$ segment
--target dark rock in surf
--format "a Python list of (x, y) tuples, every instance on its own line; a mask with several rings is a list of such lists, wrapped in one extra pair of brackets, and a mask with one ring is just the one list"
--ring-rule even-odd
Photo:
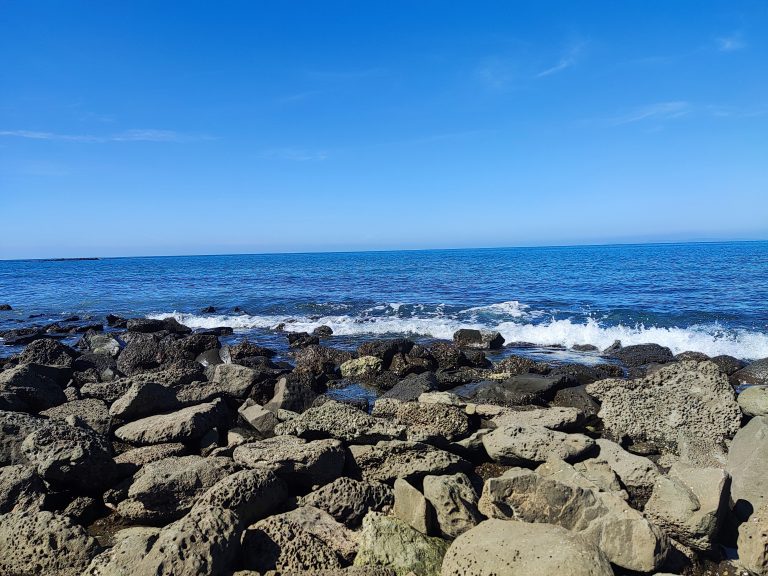
[(438, 389), (438, 383), (434, 374), (428, 372), (420, 374), (412, 374), (400, 381), (380, 397), (404, 401), (416, 401), (422, 393), (434, 391)]
[(14, 309), (8, 304), (0, 304), (0, 311), (11, 311)]
[(306, 332), (292, 332), (287, 334), (287, 338), (290, 348), (298, 348), (313, 345), (319, 345), (319, 339), (317, 336), (311, 335)]
[(216, 308), (212, 306), (203, 307), (200, 311), (201, 314), (211, 314), (216, 312)]
[(746, 384), (754, 385), (759, 384), (768, 384), (768, 357), (754, 362), (731, 374), (730, 379), (731, 383), (735, 385)]
[(107, 314), (105, 318), (108, 326), (116, 328), (127, 328), (127, 320), (119, 316), (111, 314)]
[(55, 366), (72, 367), (73, 361), (79, 354), (77, 351), (59, 342), (49, 339), (42, 339), (30, 343), (24, 351), (19, 355), (19, 364), (27, 364), (32, 363), (44, 365)]
[(325, 325), (321, 325), (313, 330), (312, 334), (319, 337), (328, 337), (333, 335), (333, 330), (329, 326)]
[(623, 346), (616, 350), (604, 352), (604, 355), (617, 359), (628, 367), (637, 367), (653, 363), (664, 364), (675, 360), (674, 356), (669, 348), (661, 346), (657, 344), (649, 343), (651, 344), (640, 344), (627, 346)]
[(572, 346), (573, 351), (584, 352), (595, 352), (600, 351), (598, 347), (592, 344), (576, 344)]
[(453, 338), (456, 345), (462, 348), (468, 348), (488, 350), (501, 349), (504, 344), (504, 339), (500, 333), (491, 331), (484, 331), (473, 329), (460, 329), (454, 333)]
[(710, 358), (720, 369), (724, 373), (729, 376), (748, 365), (744, 361), (728, 355), (721, 355)]
[(407, 354), (414, 346), (413, 342), (403, 338), (398, 339), (382, 340), (375, 340), (363, 343), (357, 349), (357, 354), (359, 357), (366, 356), (374, 356), (380, 358), (383, 362), (384, 370), (388, 369), (393, 359), (396, 354)]
[(244, 339), (236, 344), (228, 347), (228, 351), (232, 361), (234, 363), (243, 358), (256, 357), (264, 357), (271, 358), (275, 356), (276, 352), (268, 348), (257, 345), (250, 342), (246, 339)]

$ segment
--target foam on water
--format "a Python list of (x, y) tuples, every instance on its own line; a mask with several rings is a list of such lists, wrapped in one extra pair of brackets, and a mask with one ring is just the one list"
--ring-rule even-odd
[(401, 317), (394, 314), (370, 316), (331, 315), (311, 318), (296, 316), (261, 315), (200, 315), (181, 313), (150, 314), (148, 318), (165, 318), (171, 316), (183, 324), (195, 328), (212, 328), (226, 325), (240, 332), (257, 329), (268, 329), (285, 322), (284, 330), (294, 332), (309, 332), (321, 325), (328, 325), (337, 336), (394, 336), (409, 335), (448, 339), (460, 328), (498, 330), (508, 342), (527, 342), (543, 346), (552, 345), (572, 346), (576, 344), (592, 344), (602, 349), (619, 339), (624, 345), (654, 343), (669, 347), (674, 354), (685, 351), (699, 351), (711, 356), (726, 354), (745, 359), (756, 359), (768, 357), (768, 334), (745, 330), (726, 330), (716, 324), (684, 327), (628, 326), (621, 324), (611, 326), (603, 325), (593, 318), (580, 321), (570, 318), (545, 320), (538, 322), (515, 321), (525, 315), (525, 304), (506, 302), (481, 308), (502, 311), (507, 318), (479, 322), (474, 314), (468, 317), (461, 312), (452, 316), (442, 315)]

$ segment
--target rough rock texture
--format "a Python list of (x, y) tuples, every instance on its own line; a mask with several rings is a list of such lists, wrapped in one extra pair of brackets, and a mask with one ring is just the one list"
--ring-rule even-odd
[(307, 489), (317, 485), (321, 486), (334, 480), (340, 476), (345, 462), (345, 452), (340, 441), (334, 439), (307, 441), (291, 436), (277, 436), (266, 440), (247, 443), (235, 448), (233, 455), (234, 461), (241, 465), (255, 468), (266, 467), (272, 470), (291, 486)]
[(758, 576), (768, 576), (768, 506), (764, 505), (753, 513), (748, 520), (739, 526), (737, 544), (740, 565)]
[(94, 557), (83, 576), (141, 576), (136, 567), (141, 563), (156, 541), (161, 529), (146, 527), (130, 527), (117, 532), (114, 537), (114, 545)]
[(607, 558), (595, 545), (584, 538), (558, 526), (492, 519), (483, 522), (457, 539), (448, 550), (443, 561), (442, 576), (612, 576), (613, 571)]
[(209, 377), (209, 381), (217, 386), (227, 395), (237, 399), (241, 399), (246, 398), (254, 387), (260, 387), (264, 375), (261, 371), (236, 364), (219, 364), (214, 366)]
[(537, 426), (508, 425), (498, 428), (483, 436), (482, 441), (489, 456), (498, 463), (508, 465), (514, 465), (528, 462), (541, 463), (553, 457), (565, 460), (572, 460), (582, 455), (594, 446), (594, 440), (582, 434), (568, 434)]
[(158, 524), (178, 519), (189, 511), (198, 497), (222, 479), (236, 471), (236, 467), (231, 459), (220, 457), (203, 458), (199, 456), (192, 455), (180, 457), (171, 457), (146, 464), (136, 475), (127, 493), (128, 498), (119, 503), (118, 510), (119, 514), (131, 521)]
[(0, 514), (15, 512), (33, 513), (42, 510), (45, 501), (46, 491), (42, 480), (32, 467), (20, 465), (0, 467)]
[(609, 356), (617, 359), (622, 362), (625, 366), (632, 367), (637, 367), (653, 363), (664, 363), (671, 362), (675, 359), (670, 349), (656, 344), (638, 344), (618, 348), (617, 350), (611, 352)]
[(468, 397), (477, 403), (483, 403), (494, 404), (503, 406), (544, 405), (553, 398), (558, 389), (564, 384), (564, 378), (560, 376), (554, 376), (535, 374), (520, 374), (511, 377), (501, 382), (488, 381), (476, 387)]
[(575, 428), (584, 421), (584, 414), (579, 410), (572, 407), (554, 407), (552, 408), (542, 408), (530, 410), (506, 410), (502, 412), (497, 416), (493, 417), (491, 421), (497, 428), (504, 427), (509, 425), (540, 426), (553, 430), (561, 431)]
[(61, 576), (80, 576), (95, 555), (100, 551), (95, 540), (86, 534), (85, 530), (71, 521), (68, 517), (55, 515), (50, 512), (26, 513), (25, 511), (0, 515), (0, 574), (11, 576), (35, 576), (41, 574), (47, 574)]
[(423, 404), (418, 402), (400, 402), (395, 405), (394, 420), (407, 430), (409, 439), (426, 442), (453, 441), (458, 440), (468, 435), (470, 431), (469, 419), (466, 413), (461, 407), (438, 403)]
[(281, 377), (275, 386), (274, 395), (271, 400), (263, 406), (267, 409), (276, 412), (281, 409), (288, 410), (299, 413), (303, 412), (312, 406), (313, 401), (317, 398), (317, 393), (301, 379), (290, 377)]
[(366, 380), (381, 373), (383, 369), (383, 362), (380, 358), (373, 356), (364, 356), (362, 357), (348, 360), (340, 365), (340, 369), (342, 377), (352, 379), (359, 379)]
[(343, 403), (330, 400), (317, 407), (308, 409), (298, 417), (278, 425), (275, 429), (276, 435), (292, 435), (309, 439), (334, 438), (348, 442), (361, 443), (373, 443), (383, 440), (402, 439), (405, 434), (405, 427), (380, 418), (373, 417), (358, 409)]
[(631, 508), (621, 499), (610, 494), (597, 492), (568, 483), (560, 482), (528, 470), (517, 468), (508, 471), (500, 477), (489, 479), (485, 484), (479, 504), (480, 511), (490, 518), (515, 519), (531, 522), (555, 524), (581, 534), (598, 546), (612, 563), (630, 570), (649, 572), (660, 567), (667, 554), (668, 544), (660, 530), (646, 520), (642, 514)]
[(614, 442), (604, 439), (597, 439), (596, 443), (599, 449), (599, 454), (595, 457), (606, 462), (619, 478), (630, 494), (636, 501), (645, 502), (650, 495), (656, 481), (660, 474), (658, 467), (649, 459), (626, 451)]
[(422, 374), (411, 374), (395, 384), (394, 386), (381, 396), (381, 398), (399, 400), (404, 402), (417, 400), (419, 396), (423, 393), (437, 390), (438, 384), (434, 375), (430, 373)]
[(762, 385), (768, 384), (768, 357), (754, 362), (735, 372), (731, 376), (731, 381), (739, 384)]
[(25, 463), (25, 459), (21, 449), (22, 443), (27, 436), (35, 431), (50, 425), (47, 420), (23, 413), (7, 411), (0, 411), (0, 466)]
[(435, 512), (432, 506), (421, 492), (407, 481), (402, 478), (397, 478), (394, 483), (394, 503), (393, 514), (398, 518), (420, 532), (427, 535), (435, 534), (437, 526)]
[(17, 406), (7, 406), (14, 409), (35, 412), (54, 407), (67, 401), (66, 397), (61, 386), (46, 373), (43, 366), (39, 366), (35, 364), (23, 364), (0, 372), (0, 393), (17, 398)]
[(54, 421), (28, 435), (23, 442), (21, 448), (25, 458), (45, 480), (58, 486), (72, 489), (78, 492), (93, 492), (108, 486), (116, 476), (116, 466), (112, 456), (110, 443), (104, 437), (88, 428), (81, 428)]
[(109, 432), (111, 419), (107, 406), (103, 401), (95, 399), (80, 399), (70, 401), (50, 409), (40, 412), (40, 414), (54, 420), (69, 421), (69, 419), (74, 418), (78, 421), (83, 423), (98, 434), (105, 435)]
[(114, 458), (117, 468), (119, 477), (123, 478), (134, 475), (143, 465), (173, 456), (181, 456), (185, 454), (186, 449), (184, 445), (180, 443), (167, 443), (140, 447), (125, 451)]
[(755, 385), (746, 388), (738, 395), (737, 400), (744, 414), (748, 416), (768, 416), (768, 385)]
[(728, 506), (728, 492), (730, 478), (726, 471), (720, 468), (697, 468), (679, 463), (673, 466), (667, 475), (658, 477), (651, 496), (644, 508), (645, 516), (676, 540), (692, 548), (705, 551), (714, 549), (719, 528)]
[(425, 476), (423, 483), (424, 495), (434, 509), (438, 525), (442, 534), (448, 538), (455, 538), (472, 528), (484, 519), (477, 507), (478, 497), (466, 474), (461, 473), (456, 475), (444, 476)]
[(392, 488), (383, 483), (358, 481), (347, 477), (342, 477), (312, 492), (301, 499), (300, 504), (306, 506), (311, 506), (322, 509), (332, 515), (335, 519), (351, 528), (357, 528), (361, 523), (365, 515), (370, 511), (383, 511), (388, 509), (392, 506), (394, 501)]
[(536, 468), (536, 473), (541, 476), (555, 480), (562, 483), (569, 484), (597, 492), (608, 492), (624, 500), (628, 497), (615, 473), (609, 467), (606, 462), (593, 459), (584, 460), (573, 465), (558, 459), (551, 459)]
[(455, 455), (427, 444), (405, 441), (384, 441), (373, 445), (353, 445), (349, 447), (351, 458), (349, 465), (352, 475), (368, 481), (377, 481), (391, 483), (397, 478), (416, 481), (428, 475), (452, 474), (466, 470), (470, 467), (469, 463)]
[(286, 498), (288, 494), (286, 484), (268, 469), (256, 469), (240, 470), (224, 478), (216, 483), (202, 496), (198, 500), (195, 506), (207, 505), (213, 508), (223, 508), (234, 511), (242, 523), (247, 525), (265, 517), (279, 506)]
[(295, 570), (332, 569), (341, 567), (343, 561), (351, 559), (356, 547), (355, 537), (348, 529), (321, 510), (310, 507), (301, 507), (290, 512), (270, 517), (254, 524), (243, 535), (244, 564), (246, 568), (263, 572), (270, 570), (286, 571)]
[(754, 417), (736, 435), (732, 441), (728, 455), (727, 469), (732, 478), (731, 491), (731, 498), (734, 504), (734, 511), (741, 520), (747, 519), (752, 512), (768, 504), (768, 416)]
[(354, 561), (354, 566), (383, 566), (392, 568), (398, 576), (405, 576), (411, 572), (425, 576), (439, 576), (444, 554), (448, 547), (448, 543), (442, 539), (429, 537), (414, 529), (398, 519), (375, 513), (371, 513), (365, 517), (360, 537), (358, 553)]
[(504, 343), (504, 338), (497, 332), (476, 330), (474, 329), (460, 329), (454, 333), (453, 338), (454, 342), (458, 347), (476, 349), (499, 349), (503, 347)]
[(158, 383), (141, 381), (133, 383), (127, 391), (110, 406), (109, 413), (116, 418), (126, 422), (149, 416), (171, 411), (179, 407), (179, 402), (173, 389)]
[(742, 415), (727, 378), (713, 362), (682, 361), (667, 365), (644, 378), (631, 381), (605, 380), (588, 385), (586, 390), (602, 402), (599, 415), (608, 431), (617, 438), (628, 436), (634, 441), (645, 441), (653, 444), (660, 450), (679, 455), (692, 463), (710, 465), (719, 458), (718, 454), (723, 453), (725, 440), (733, 437), (739, 429)]
[(75, 358), (79, 355), (77, 351), (55, 340), (49, 338), (45, 338), (30, 343), (19, 356), (19, 364), (28, 364), (32, 363), (42, 365), (71, 367)]
[(238, 408), (238, 413), (243, 420), (249, 424), (252, 429), (256, 431), (261, 438), (266, 438), (274, 435), (275, 428), (279, 423), (277, 416), (272, 412), (261, 406), (249, 398)]
[(121, 440), (140, 445), (165, 443), (170, 442), (188, 442), (202, 438), (206, 433), (217, 425), (221, 418), (222, 402), (218, 399), (213, 402), (188, 407), (173, 413), (146, 417), (127, 424), (115, 430), (115, 436)]

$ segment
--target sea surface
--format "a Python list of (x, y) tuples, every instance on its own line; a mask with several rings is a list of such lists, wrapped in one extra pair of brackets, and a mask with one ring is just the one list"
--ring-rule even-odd
[[(654, 342), (670, 347), (674, 353), (690, 350), (754, 359), (768, 357), (768, 242), (735, 242), (637, 245), (332, 253), (120, 258), (89, 260), (34, 260), (0, 261), (0, 303), (10, 303), (14, 311), (0, 313), (0, 330), (51, 323), (73, 316), (101, 320), (106, 313), (157, 318), (172, 316), (192, 328), (234, 327), (234, 340), (244, 337), (284, 349), (286, 336), (272, 329), (281, 322), (291, 331), (310, 331), (320, 325), (329, 325), (335, 333), (329, 344), (349, 348), (371, 337), (407, 336), (417, 339), (450, 338), (459, 327), (498, 329), (508, 342), (526, 342), (537, 346), (519, 345), (533, 353), (554, 353), (567, 360), (569, 352), (557, 348), (589, 343), (604, 349), (618, 339), (627, 344)], [(216, 313), (201, 313), (206, 306), (216, 307)], [(13, 351), (0, 346), (0, 356)]]

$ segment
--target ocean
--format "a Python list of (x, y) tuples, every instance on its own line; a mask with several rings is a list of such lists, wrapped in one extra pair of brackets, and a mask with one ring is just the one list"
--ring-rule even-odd
[[(530, 355), (544, 354), (570, 360), (568, 348), (575, 344), (593, 344), (603, 349), (619, 339), (624, 345), (651, 342), (670, 347), (674, 353), (690, 350), (753, 359), (768, 357), (768, 242), (702, 243), (408, 251), (113, 258), (93, 260), (32, 260), (0, 261), (0, 303), (9, 303), (14, 310), (0, 313), (0, 330), (42, 325), (77, 316), (83, 324), (108, 314), (161, 318), (171, 315), (192, 328), (231, 326), (236, 332), (228, 340), (247, 338), (284, 350), (286, 337), (272, 328), (283, 322), (289, 331), (308, 331), (325, 324), (334, 330), (330, 345), (350, 348), (372, 337), (407, 336), (416, 339), (449, 339), (457, 328), (472, 327), (496, 330)], [(0, 346), (0, 356), (16, 350)], [(211, 314), (200, 311), (209, 305), (217, 310)]]

